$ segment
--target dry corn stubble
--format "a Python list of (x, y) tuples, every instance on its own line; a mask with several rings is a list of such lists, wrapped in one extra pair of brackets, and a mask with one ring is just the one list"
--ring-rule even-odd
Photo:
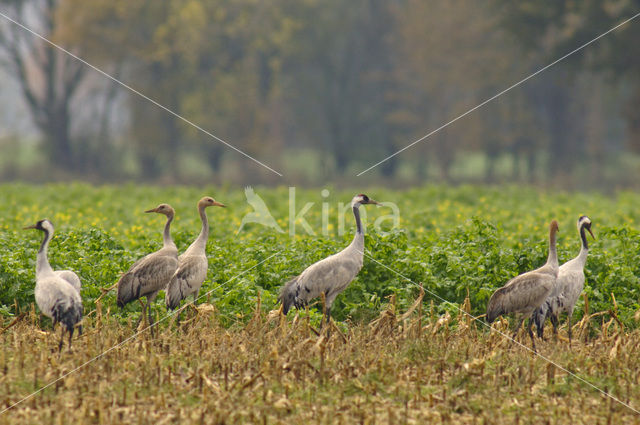
[[(286, 321), (274, 314), (264, 315), (259, 306), (248, 323), (225, 328), (218, 323), (215, 309), (203, 304), (190, 322), (180, 325), (164, 324), (155, 339), (146, 332), (1, 415), (0, 424), (31, 423), (312, 423), (469, 423), (513, 423), (535, 418), (536, 422), (629, 423), (639, 420), (635, 413), (537, 357), (463, 316), (449, 313), (438, 317), (417, 303), (404, 313), (398, 313), (393, 301), (371, 324), (341, 326), (344, 335), (316, 336), (305, 318)], [(41, 331), (36, 325), (37, 315), (25, 315), (0, 335), (0, 399), (6, 407), (131, 335), (131, 329), (106, 315), (86, 319), (86, 334), (75, 342), (73, 352), (56, 353), (56, 335)], [(590, 339), (584, 343), (589, 326), (586, 320), (575, 325), (573, 349), (568, 350), (566, 342), (551, 337), (539, 342), (539, 350), (546, 356), (631, 405), (640, 399), (639, 374), (636, 364), (640, 332), (627, 330), (607, 314), (592, 317)], [(499, 322), (496, 326), (506, 331), (507, 322)], [(521, 331), (521, 342), (528, 342)]]

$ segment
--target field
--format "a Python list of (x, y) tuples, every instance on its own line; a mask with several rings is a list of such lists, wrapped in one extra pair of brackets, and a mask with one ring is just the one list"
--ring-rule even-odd
[[(0, 401), (7, 407), (80, 365), (78, 370), (3, 414), (0, 423), (62, 423), (74, 421), (101, 423), (243, 423), (418, 423), (428, 420), (446, 423), (618, 423), (640, 421), (636, 413), (568, 373), (562, 367), (637, 409), (640, 393), (637, 354), (640, 344), (640, 225), (640, 196), (632, 193), (573, 193), (514, 187), (436, 186), (400, 191), (369, 188), (364, 192), (377, 200), (395, 203), (400, 219), (393, 229), (390, 207), (366, 207), (368, 224), (383, 220), (379, 230), (369, 227), (366, 244), (369, 255), (359, 276), (337, 300), (332, 311), (336, 326), (329, 337), (316, 335), (321, 315), (316, 306), (282, 320), (273, 311), (281, 284), (313, 262), (339, 250), (351, 241), (354, 223), (348, 210), (344, 219), (346, 233), (339, 234), (338, 202), (347, 203), (359, 190), (296, 190), (294, 216), (309, 202), (315, 203), (304, 216), (315, 235), (307, 234), (299, 221), (294, 235), (289, 235), (290, 190), (255, 188), (284, 232), (252, 223), (237, 232), (244, 215), (252, 211), (240, 188), (106, 186), (70, 185), (10, 185), (0, 186), (0, 300), (3, 322), (0, 357)], [(560, 222), (559, 255), (561, 263), (575, 256), (580, 248), (575, 223), (580, 214), (590, 215), (596, 240), (591, 242), (585, 292), (588, 305), (580, 300), (575, 313), (574, 343), (568, 351), (564, 321), (558, 342), (551, 337), (537, 343), (540, 353), (558, 365), (553, 366), (461, 312), (483, 315), (489, 295), (513, 276), (543, 263), (547, 256), (547, 223), (554, 217)], [(176, 325), (159, 299), (153, 309), (160, 324), (156, 338), (145, 332), (129, 340), (141, 307), (134, 303), (119, 311), (111, 287), (135, 259), (160, 247), (163, 217), (142, 213), (163, 201), (172, 204), (177, 214), (172, 233), (180, 251), (187, 247), (200, 230), (194, 203), (207, 193), (230, 207), (210, 209), (209, 272), (198, 311), (185, 310), (186, 322)], [(33, 304), (35, 255), (42, 235), (20, 228), (47, 216), (58, 228), (48, 254), (54, 268), (73, 268), (83, 279), (85, 335), (74, 341), (73, 352), (57, 353), (57, 336), (50, 333), (51, 321), (40, 316)], [(86, 365), (82, 365), (118, 343), (122, 345)], [(495, 326), (507, 332), (507, 320)]]

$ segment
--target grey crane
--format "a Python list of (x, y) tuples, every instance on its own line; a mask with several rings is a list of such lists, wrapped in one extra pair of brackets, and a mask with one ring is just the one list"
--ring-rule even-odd
[[(498, 316), (511, 313), (521, 314), (514, 333), (514, 339), (525, 318), (530, 317), (534, 310), (541, 306), (553, 290), (558, 276), (558, 264), (556, 248), (556, 234), (559, 230), (557, 220), (552, 220), (549, 229), (549, 250), (547, 262), (540, 268), (524, 273), (509, 280), (506, 285), (495, 291), (490, 298), (487, 309), (487, 323), (492, 323)], [(528, 332), (531, 339), (534, 352), (536, 351), (534, 338), (531, 328), (532, 322), (530, 318), (527, 327)]]
[[(52, 319), (54, 328), (57, 323), (61, 323), (61, 336), (59, 344), (59, 352), (63, 349), (65, 327), (69, 334), (69, 349), (70, 349), (75, 326), (82, 320), (83, 306), (79, 290), (80, 282), (79, 278), (72, 271), (55, 272), (50, 265), (47, 255), (48, 245), (54, 234), (54, 226), (49, 220), (43, 219), (33, 225), (25, 227), (25, 229), (36, 229), (44, 232), (44, 237), (37, 254), (35, 298), (38, 306), (44, 315)], [(74, 285), (60, 275), (71, 276), (75, 276)], [(79, 326), (79, 333), (82, 334), (82, 326)], [(78, 287), (74, 287), (76, 278)]]
[(351, 244), (341, 251), (317, 262), (305, 269), (302, 273), (286, 283), (282, 289), (278, 298), (283, 307), (283, 313), (287, 314), (292, 305), (298, 308), (306, 306), (310, 300), (324, 294), (325, 298), (325, 318), (324, 323), (329, 324), (331, 307), (337, 295), (343, 291), (356, 276), (363, 265), (364, 243), (364, 235), (359, 212), (359, 206), (366, 204), (380, 204), (363, 193), (353, 197), (351, 204), (356, 223), (356, 232)]
[(117, 305), (122, 308), (128, 303), (145, 296), (148, 301), (144, 304), (141, 316), (136, 325), (141, 321), (147, 309), (148, 313), (149, 325), (153, 324), (150, 305), (155, 299), (159, 291), (165, 289), (168, 283), (178, 267), (177, 248), (171, 237), (170, 226), (175, 214), (174, 210), (169, 204), (160, 204), (155, 208), (144, 212), (147, 213), (155, 212), (165, 215), (167, 219), (163, 234), (163, 248), (142, 258), (133, 264), (130, 268), (119, 280), (117, 284)]
[(571, 322), (573, 311), (576, 303), (584, 287), (585, 278), (584, 271), (588, 253), (588, 245), (585, 230), (589, 232), (594, 240), (595, 238), (591, 230), (591, 220), (585, 215), (578, 217), (577, 226), (581, 242), (581, 248), (578, 256), (560, 266), (555, 289), (553, 292), (539, 308), (534, 311), (532, 318), (536, 326), (538, 337), (542, 338), (544, 331), (544, 323), (546, 318), (550, 318), (553, 328), (554, 334), (557, 334), (558, 319), (561, 313), (567, 312), (569, 343), (570, 345), (572, 335)]
[(198, 212), (202, 223), (202, 227), (199, 236), (179, 258), (179, 264), (178, 268), (173, 275), (167, 287), (165, 300), (167, 308), (172, 310), (179, 306), (181, 300), (186, 299), (189, 295), (193, 295), (195, 305), (199, 291), (207, 275), (208, 263), (206, 252), (206, 245), (209, 233), (209, 226), (205, 208), (212, 206), (225, 207), (225, 205), (216, 201), (211, 197), (203, 197), (197, 204)]

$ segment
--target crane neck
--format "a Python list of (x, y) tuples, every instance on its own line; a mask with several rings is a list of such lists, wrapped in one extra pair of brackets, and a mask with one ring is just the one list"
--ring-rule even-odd
[(53, 273), (53, 270), (50, 265), (48, 259), (47, 254), (49, 243), (52, 237), (52, 233), (51, 233), (46, 229), (41, 229), (44, 233), (44, 237), (40, 247), (37, 254), (36, 269), (36, 275), (41, 275), (45, 273)]
[(205, 212), (205, 206), (198, 206), (198, 210), (202, 224), (202, 227), (199, 235), (193, 245), (201, 249), (205, 249), (207, 241), (209, 234), (209, 225), (207, 216)]
[(549, 241), (549, 250), (547, 264), (555, 265), (556, 269), (558, 266), (558, 261), (556, 247), (556, 232), (555, 228), (550, 230)]
[(176, 246), (171, 237), (170, 229), (171, 223), (174, 217), (173, 213), (172, 215), (167, 215), (167, 221), (164, 228), (163, 237), (163, 241), (164, 247), (176, 247)]
[(581, 226), (580, 230), (581, 246), (580, 252), (577, 258), (583, 265), (587, 262), (586, 261), (588, 253), (588, 245), (585, 232), (585, 227)]
[(581, 249), (581, 253), (584, 249), (584, 251), (588, 251), (588, 244), (585, 231), (585, 227), (583, 224), (580, 228), (580, 237), (582, 242)]
[(359, 204), (357, 204), (352, 207), (356, 223), (356, 235), (360, 234), (364, 234), (361, 221), (359, 210)]

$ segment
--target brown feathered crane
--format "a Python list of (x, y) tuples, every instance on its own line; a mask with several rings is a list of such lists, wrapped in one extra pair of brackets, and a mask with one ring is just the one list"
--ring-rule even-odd
[[(498, 316), (513, 313), (521, 315), (516, 327), (513, 337), (515, 337), (525, 318), (530, 318), (533, 311), (541, 306), (555, 287), (559, 269), (556, 248), (556, 234), (559, 230), (557, 221), (553, 220), (550, 224), (549, 231), (549, 250), (547, 262), (540, 268), (522, 274), (513, 278), (504, 286), (495, 291), (490, 298), (487, 309), (487, 323), (492, 323)], [(529, 320), (527, 329), (531, 339), (534, 352), (536, 351), (533, 333), (531, 329), (531, 320)]]
[(133, 264), (127, 272), (120, 279), (117, 284), (117, 305), (122, 308), (128, 303), (145, 296), (147, 301), (143, 308), (142, 314), (137, 323), (143, 318), (146, 310), (148, 310), (149, 325), (152, 325), (151, 305), (160, 290), (164, 290), (178, 267), (177, 248), (171, 237), (170, 226), (175, 214), (173, 208), (167, 204), (160, 204), (155, 208), (144, 212), (149, 213), (153, 212), (165, 215), (167, 219), (163, 234), (163, 248), (142, 258)]
[(197, 204), (198, 212), (201, 220), (202, 226), (199, 236), (179, 258), (179, 266), (171, 278), (166, 290), (165, 301), (167, 308), (171, 310), (177, 308), (182, 300), (187, 298), (190, 294), (194, 296), (194, 307), (197, 301), (199, 291), (207, 275), (208, 265), (208, 260), (206, 254), (206, 246), (209, 234), (209, 223), (204, 209), (210, 206), (226, 207), (225, 205), (216, 201), (211, 197), (203, 197)]

